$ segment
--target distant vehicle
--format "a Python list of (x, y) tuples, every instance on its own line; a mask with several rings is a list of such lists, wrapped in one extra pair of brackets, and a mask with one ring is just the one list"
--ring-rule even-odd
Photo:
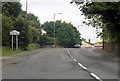
[(75, 43), (74, 48), (81, 48), (80, 44), (76, 44)]

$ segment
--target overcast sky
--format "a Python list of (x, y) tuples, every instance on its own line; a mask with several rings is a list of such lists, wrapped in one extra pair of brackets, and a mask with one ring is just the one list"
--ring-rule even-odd
[[(96, 29), (92, 27), (89, 27), (85, 25), (82, 22), (86, 19), (84, 18), (86, 17), (82, 16), (81, 15), (82, 12), (80, 12), (79, 7), (80, 6), (78, 6), (74, 3), (75, 4), (71, 4), (69, 3), (73, 0), (28, 0), (28, 12), (35, 14), (37, 16), (38, 16), (39, 19), (41, 23), (42, 24), (47, 21), (53, 21), (53, 14), (56, 13), (61, 13), (63, 14), (56, 15), (55, 19), (58, 20), (60, 20), (68, 22), (68, 23), (71, 22), (74, 26), (79, 27), (79, 31), (82, 35), (80, 36), (86, 39), (86, 40), (91, 39), (91, 42), (94, 43), (102, 40), (99, 39), (101, 38), (96, 38), (97, 34), (96, 36)], [(20, 1), (22, 4), (22, 9), (25, 10), (26, 5), (25, 1), (27, 0), (20, 0)], [(78, 25), (82, 25), (84, 26), (80, 26)]]

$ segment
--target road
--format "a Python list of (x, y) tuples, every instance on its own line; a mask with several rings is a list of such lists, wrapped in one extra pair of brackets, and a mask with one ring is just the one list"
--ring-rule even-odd
[[(96, 79), (98, 78), (103, 79), (118, 79), (118, 61), (115, 60), (110, 57), (104, 55), (96, 52), (91, 48), (55, 48), (56, 49), (49, 48), (51, 49), (42, 50), (38, 52), (28, 56), (26, 56), (21, 60), (17, 61), (14, 63), (4, 66), (3, 67), (3, 79), (91, 79), (97, 81)], [(93, 76), (90, 74), (92, 73), (96, 74)], [(87, 68), (87, 70), (86, 71), (83, 67)], [(96, 75), (97, 77), (97, 78), (95, 77)]]

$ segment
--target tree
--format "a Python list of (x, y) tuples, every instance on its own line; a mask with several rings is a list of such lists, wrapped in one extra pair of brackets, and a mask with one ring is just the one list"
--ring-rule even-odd
[[(48, 22), (46, 22), (40, 27), (44, 28), (42, 29), (46, 31), (49, 37), (54, 37), (54, 32), (53, 34), (54, 30), (54, 24), (53, 26), (54, 22), (52, 21)], [(62, 27), (62, 23), (61, 25), (62, 22), (60, 21), (56, 21), (55, 24), (55, 33), (57, 33), (58, 28)]]
[[(119, 33), (120, 27), (119, 28), (120, 24), (120, 10), (119, 12), (120, 6), (120, 2), (113, 2), (115, 3), (111, 2), (106, 2), (108, 3), (102, 2), (91, 2), (93, 3), (87, 2), (88, 3), (83, 2), (85, 3), (76, 3), (80, 5), (81, 5), (80, 8), (80, 9), (86, 17), (87, 18), (89, 22), (87, 24), (89, 25), (90, 24), (95, 27), (98, 28), (99, 28), (99, 27), (103, 29), (102, 35), (100, 32), (99, 36), (101, 34), (102, 36), (109, 35), (107, 38), (115, 39), (117, 40), (113, 40), (115, 41), (113, 42), (118, 41), (120, 40), (120, 31)], [(106, 33), (104, 30), (105, 28), (107, 31)]]
[(45, 34), (43, 35), (42, 36), (41, 34), (40, 39), (38, 43), (42, 46), (47, 45), (47, 44), (49, 40), (47, 35)]
[(28, 33), (29, 31), (28, 35), (30, 43), (37, 43), (39, 40), (40, 42), (41, 32), (39, 31), (40, 30), (33, 27), (29, 26), (29, 30)]
[(2, 13), (7, 16), (10, 16), (17, 17), (21, 11), (21, 5), (22, 7), (21, 3), (17, 2), (3, 2), (2, 5)]
[(28, 23), (29, 29), (29, 36), (32, 36), (29, 38), (30, 42), (31, 43), (38, 43), (40, 41), (41, 33), (40, 23), (38, 17), (31, 13), (30, 12), (27, 16), (27, 20), (29, 24)]
[(72, 47), (76, 44), (80, 44), (80, 34), (77, 30), (73, 25), (69, 23), (63, 22), (62, 24), (64, 25), (62, 27), (58, 29), (56, 39), (57, 37), (57, 44), (62, 46), (65, 47)]
[(27, 47), (29, 44), (28, 29), (28, 25), (25, 21), (23, 17), (19, 16), (17, 17), (19, 18), (16, 18), (14, 26), (16, 27), (14, 29), (18, 31), (20, 31), (19, 42), (19, 47), (24, 50), (27, 50)]
[(2, 45), (5, 46), (9, 46), (10, 48), (11, 44), (10, 46), (11, 42), (11, 36), (9, 34), (14, 28), (14, 21), (16, 17), (17, 19), (17, 17), (21, 11), (21, 4), (18, 2), (3, 2), (2, 5)]
[(13, 29), (14, 28), (14, 24), (11, 18), (4, 15), (2, 15), (2, 46), (6, 46), (10, 47), (11, 45), (11, 38), (10, 33)]
[(2, 14), (3, 18), (2, 17), (3, 21), (3, 24), (2, 22), (3, 27), (2, 32), (3, 32), (2, 36), (3, 34), (3, 40), (2, 38), (3, 44), (3, 46), (9, 46), (10, 48), (11, 40), (11, 36), (9, 35), (10, 31), (15, 30), (16, 30), (20, 32), (19, 39), (19, 47), (23, 50), (27, 50), (27, 48), (30, 42), (31, 43), (38, 43), (42, 41), (45, 41), (41, 39), (45, 37), (43, 36), (41, 36), (41, 32), (40, 23), (38, 17), (31, 13), (27, 13), (27, 19), (25, 19), (26, 17), (26, 11), (21, 10), (21, 3), (17, 2), (3, 2), (2, 5), (2, 12), (3, 10)]
[[(72, 24), (64, 22), (58, 21), (56, 21), (55, 24), (55, 28), (56, 40), (56, 44), (59, 45), (63, 46), (64, 47), (71, 47), (77, 43), (80, 43), (80, 34), (77, 30)], [(53, 34), (53, 27), (54, 29), (53, 24), (55, 22), (50, 21), (52, 22), (45, 22), (42, 26), (42, 27), (47, 33), (48, 37), (54, 38), (52, 37), (54, 37)]]
[(54, 29), (53, 24), (55, 22), (50, 21), (52, 22), (46, 22), (40, 27), (44, 28), (42, 29), (46, 31), (48, 36), (51, 37), (53, 37), (54, 36), (53, 31), (53, 27)]

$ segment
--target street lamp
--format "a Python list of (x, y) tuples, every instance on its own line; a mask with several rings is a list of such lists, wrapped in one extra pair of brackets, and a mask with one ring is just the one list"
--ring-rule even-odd
[(54, 49), (55, 47), (55, 15), (59, 14), (63, 14), (61, 13), (55, 13), (54, 16)]

